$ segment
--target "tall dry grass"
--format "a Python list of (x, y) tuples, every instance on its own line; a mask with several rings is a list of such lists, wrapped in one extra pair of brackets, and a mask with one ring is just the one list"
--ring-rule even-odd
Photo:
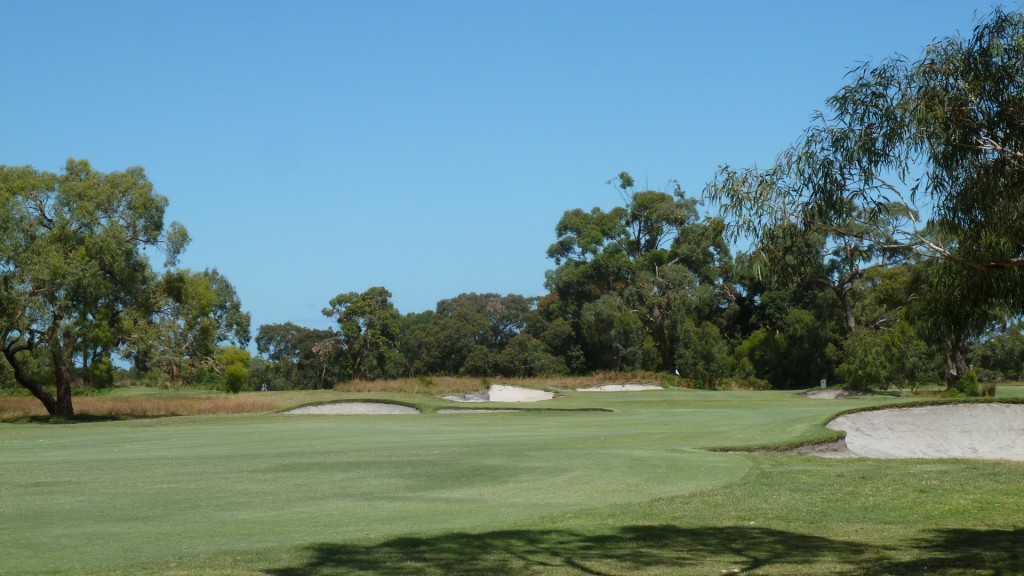
[(465, 393), (485, 390), (491, 384), (506, 384), (530, 388), (563, 390), (612, 384), (663, 384), (661, 375), (655, 373), (637, 372), (610, 372), (584, 376), (544, 377), (518, 378), (492, 377), (491, 378), (442, 376), (370, 381), (357, 380), (335, 384), (334, 389), (339, 391), (371, 393), (387, 392), (439, 394)]
[[(132, 417), (145, 418), (149, 417), (255, 413), (272, 411), (279, 407), (271, 400), (248, 395), (237, 396), (155, 397), (75, 397), (74, 404), (76, 414), (103, 417)], [(1, 397), (0, 402), (0, 420), (14, 420), (47, 415), (46, 410), (37, 399), (30, 397)]]

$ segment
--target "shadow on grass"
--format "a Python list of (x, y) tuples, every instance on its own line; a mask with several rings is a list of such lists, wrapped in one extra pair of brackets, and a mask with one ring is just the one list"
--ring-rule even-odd
[(781, 565), (812, 564), (828, 561), (830, 565), (862, 563), (873, 554), (873, 547), (774, 529), (748, 527), (683, 528), (671, 525), (626, 526), (613, 533), (596, 535), (560, 530), (497, 531), (478, 534), (456, 533), (427, 538), (399, 538), (369, 547), (327, 543), (310, 546), (310, 559), (302, 566), (266, 570), (269, 576), (348, 574), (375, 574), (383, 576), (414, 575), (511, 575), (547, 573), (607, 576), (633, 573), (637, 571), (673, 574), (688, 567), (698, 569), (712, 563), (716, 569), (735, 573)]
[(930, 574), (943, 575), (982, 574), (998, 576), (1024, 574), (1024, 527), (1012, 530), (943, 529), (930, 532), (930, 536), (915, 541), (910, 547), (917, 552), (914, 559), (881, 562), (874, 566), (870, 574)]
[(554, 574), (590, 576), (619, 576), (636, 572), (661, 574), (710, 573), (742, 573), (761, 569), (771, 573), (786, 573), (801, 565), (803, 573), (835, 573), (851, 575), (904, 575), (935, 574), (951, 576), (972, 574), (1001, 575), (1024, 574), (1024, 529), (1002, 530), (947, 529), (934, 531), (906, 545), (884, 547), (766, 528), (744, 527), (683, 528), (671, 525), (626, 526), (612, 533), (594, 535), (562, 530), (529, 530), (447, 534), (428, 538), (398, 538), (369, 547), (326, 543), (309, 546), (310, 559), (301, 566), (270, 569), (264, 573), (273, 576), (376, 574), (381, 576), (418, 575), (487, 575)]

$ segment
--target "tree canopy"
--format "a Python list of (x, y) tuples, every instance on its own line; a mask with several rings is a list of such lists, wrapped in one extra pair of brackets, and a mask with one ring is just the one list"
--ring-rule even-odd
[[(706, 193), (733, 225), (733, 235), (750, 235), (758, 242), (785, 221), (801, 228), (811, 227), (869, 247), (881, 257), (904, 258), (913, 255), (944, 260), (979, 270), (1003, 270), (1024, 267), (1024, 224), (1017, 216), (1024, 194), (1024, 34), (1024, 14), (997, 9), (978, 23), (970, 37), (950, 36), (929, 45), (917, 61), (895, 56), (876, 63), (865, 63), (850, 71), (850, 82), (827, 101), (828, 111), (819, 113), (796, 145), (781, 153), (775, 165), (765, 170), (723, 168)], [(1020, 284), (1003, 275), (978, 279), (1003, 297), (1021, 298)]]
[[(61, 174), (46, 173), (30, 167), (0, 167), (0, 323), (4, 357), (13, 370), (15, 380), (42, 402), (50, 414), (64, 416), (74, 415), (71, 393), (75, 357), (99, 349), (108, 355), (113, 347), (122, 341), (124, 322), (130, 312), (146, 304), (157, 281), (145, 252), (150, 247), (164, 252), (166, 265), (173, 265), (189, 239), (184, 228), (175, 222), (164, 228), (165, 197), (156, 194), (141, 168), (109, 173), (95, 172), (86, 161), (69, 160)], [(36, 350), (45, 350), (51, 361), (55, 380), (55, 395), (30, 373), (24, 361)]]

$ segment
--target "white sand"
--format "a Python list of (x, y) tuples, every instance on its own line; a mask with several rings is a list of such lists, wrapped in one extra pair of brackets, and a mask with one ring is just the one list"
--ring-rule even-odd
[(284, 414), (317, 415), (341, 415), (416, 414), (421, 413), (417, 409), (402, 405), (387, 403), (363, 402), (342, 402), (301, 407), (289, 411)]
[(600, 386), (584, 388), (577, 388), (576, 391), (585, 392), (608, 392), (631, 391), (658, 390), (662, 390), (662, 386), (639, 384), (608, 384)]
[(929, 406), (861, 412), (841, 416), (828, 424), (829, 428), (847, 431), (846, 444), (850, 453), (857, 456), (877, 458), (967, 458), (1024, 461), (1024, 405), (987, 403)]
[(823, 389), (817, 389), (803, 394), (809, 398), (820, 399), (837, 399), (853, 397), (860, 397), (872, 395), (870, 392), (853, 390), (846, 390), (839, 388), (827, 388)]
[(436, 412), (439, 414), (492, 414), (504, 412), (525, 412), (525, 410), (504, 410), (500, 409), (496, 410), (491, 410), (476, 408), (442, 408)]
[(445, 399), (458, 402), (534, 402), (553, 399), (555, 393), (538, 390), (506, 385), (492, 384), (487, 391), (473, 394), (455, 394), (444, 396)]

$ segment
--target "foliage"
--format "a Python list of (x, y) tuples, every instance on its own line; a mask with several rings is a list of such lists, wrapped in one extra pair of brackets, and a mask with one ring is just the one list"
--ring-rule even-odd
[(996, 332), (985, 339), (975, 344), (972, 348), (974, 363), (978, 371), (983, 370), (1005, 380), (1018, 381), (1024, 380), (1024, 334), (1021, 330), (1021, 326), (1015, 324), (1004, 331)]
[[(731, 238), (751, 237), (758, 261), (786, 277), (793, 268), (792, 251), (817, 236), (830, 265), (822, 269), (813, 258), (795, 269), (818, 270), (816, 276), (832, 288), (845, 312), (848, 334), (856, 330), (854, 283), (873, 267), (913, 263), (930, 289), (916, 291), (921, 315), (915, 327), (930, 344), (944, 348), (950, 387), (967, 372), (967, 346), (1000, 314), (1018, 314), (1024, 305), (1024, 225), (1017, 216), (1024, 193), (1024, 113), (1024, 14), (997, 9), (979, 20), (970, 37), (945, 37), (928, 46), (920, 59), (912, 62), (901, 56), (859, 66), (849, 73), (850, 82), (827, 101), (828, 112), (819, 113), (798, 143), (780, 154), (775, 164), (766, 170), (724, 167), (706, 192), (729, 222)], [(848, 364), (847, 372), (869, 374), (868, 366)], [(867, 343), (856, 340), (851, 349)]]
[[(610, 182), (617, 188), (624, 205), (606, 211), (596, 207), (588, 212), (578, 209), (566, 211), (556, 226), (557, 241), (548, 248), (548, 256), (556, 261), (557, 268), (548, 273), (546, 283), (553, 296), (540, 308), (549, 329), (571, 328), (575, 334), (574, 345), (560, 332), (550, 348), (566, 355), (566, 366), (577, 371), (579, 352), (584, 357), (584, 370), (606, 370), (655, 368), (674, 373), (679, 324), (689, 318), (703, 321), (719, 315), (735, 296), (727, 282), (732, 264), (720, 221), (699, 222), (696, 201), (687, 197), (675, 182), (671, 193), (636, 189), (630, 174), (623, 172)], [(541, 340), (554, 340), (556, 335), (538, 335)]]
[(198, 372), (212, 364), (218, 346), (228, 344), (245, 347), (250, 339), (250, 315), (242, 310), (240, 301), (234, 288), (227, 279), (215, 269), (194, 273), (186, 269), (167, 271), (159, 280), (149, 312), (133, 314), (129, 319), (131, 330), (126, 342), (126, 354), (141, 371), (156, 369), (165, 373), (172, 383), (180, 380), (187, 384), (192, 383)]
[(547, 346), (541, 341), (528, 334), (521, 333), (513, 337), (498, 357), (498, 372), (503, 375), (517, 377), (558, 376), (568, 374), (568, 369), (564, 360), (550, 353)]
[(729, 352), (727, 344), (716, 326), (710, 323), (703, 323), (697, 327), (692, 320), (685, 320), (679, 328), (679, 335), (675, 358), (675, 363), (680, 375), (693, 381), (701, 388), (712, 389), (717, 388), (722, 379), (729, 375)]
[(351, 359), (353, 377), (372, 379), (390, 375), (388, 370), (391, 354), (398, 346), (401, 330), (401, 316), (390, 301), (391, 293), (383, 287), (373, 287), (362, 293), (351, 292), (340, 294), (331, 300), (328, 307), (323, 310), (324, 315), (335, 319), (338, 324), (340, 342)]
[(584, 346), (589, 365), (598, 370), (611, 370), (615, 371), (644, 369), (648, 367), (651, 355), (646, 343), (646, 334), (643, 325), (617, 294), (607, 292), (595, 301), (586, 303), (581, 310), (580, 323)]
[(754, 368), (754, 376), (769, 381), (775, 388), (806, 388), (814, 386), (822, 378), (828, 378), (831, 365), (828, 353), (830, 343), (820, 322), (811, 312), (801, 309), (790, 310), (777, 329), (759, 328), (737, 346), (734, 352), (736, 362), (741, 364), (745, 361)]
[(222, 370), (224, 384), (226, 391), (235, 394), (241, 391), (249, 380), (250, 362), (249, 351), (233, 346), (220, 347), (216, 352), (216, 361)]
[(270, 363), (259, 368), (260, 389), (265, 382), (268, 389), (316, 389), (345, 378), (344, 350), (341, 346), (331, 347), (323, 345), (318, 348), (322, 354), (314, 353), (314, 347), (325, 342), (339, 342), (336, 334), (329, 330), (321, 330), (306, 328), (290, 323), (261, 325), (255, 339), (257, 351), (267, 359)]
[[(765, 171), (725, 169), (708, 195), (723, 204), (723, 213), (734, 218), (735, 232), (760, 238), (780, 223), (815, 223), (837, 235), (889, 255), (905, 254), (907, 250), (989, 271), (1023, 265), (1024, 227), (1014, 216), (1024, 193), (1020, 143), (1024, 134), (1024, 74), (1024, 15), (997, 10), (979, 21), (970, 37), (945, 37), (928, 46), (919, 60), (912, 62), (901, 56), (860, 65), (849, 73), (850, 83), (828, 100), (829, 113), (819, 113), (798, 144), (781, 154), (776, 165)], [(1016, 286), (1002, 286), (1003, 294), (1015, 293)], [(935, 214), (930, 222), (920, 219), (931, 210)]]
[(416, 372), (450, 375), (462, 374), (479, 375), (491, 375), (497, 362), (496, 356), (525, 329), (527, 318), (532, 313), (533, 303), (521, 295), (511, 294), (507, 295), (466, 293), (438, 302), (435, 310), (417, 330), (418, 341), (414, 366)]
[(969, 370), (957, 383), (957, 391), (967, 396), (975, 397), (980, 395), (979, 388), (979, 381), (977, 375), (973, 370)]
[[(75, 371), (75, 357), (83, 358), (86, 365), (108, 360), (114, 346), (125, 338), (126, 318), (149, 301), (157, 283), (145, 251), (153, 247), (163, 251), (168, 265), (173, 265), (188, 240), (185, 229), (176, 223), (164, 228), (165, 197), (155, 194), (141, 167), (110, 173), (95, 172), (87, 161), (69, 160), (61, 174), (42, 172), (30, 167), (0, 167), (0, 328), (4, 356), (19, 384), (32, 392), (52, 415), (73, 416), (71, 385), (82, 374)], [(56, 394), (51, 394), (31, 372), (24, 359), (35, 350), (46, 350), (51, 358)]]

